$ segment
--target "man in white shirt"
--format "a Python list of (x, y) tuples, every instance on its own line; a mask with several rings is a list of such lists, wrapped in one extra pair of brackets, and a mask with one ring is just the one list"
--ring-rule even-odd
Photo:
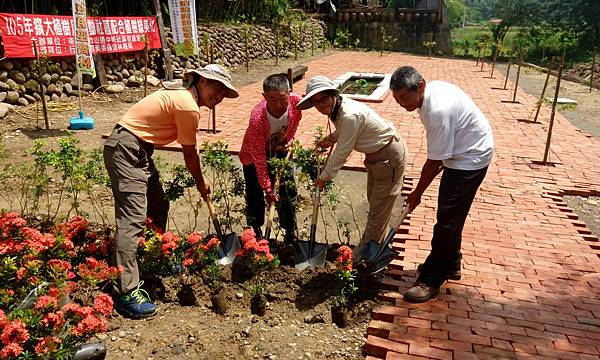
[(422, 169), (419, 181), (413, 192), (406, 199), (410, 211), (420, 204), (422, 195), (437, 175), (443, 171), (439, 189), (438, 199), (437, 222), (434, 227), (430, 253), (425, 262), (418, 269), (420, 273), (414, 286), (404, 294), (404, 299), (413, 302), (424, 302), (436, 296), (441, 285), (448, 279), (459, 280), (461, 276), (461, 243), (463, 226), (476, 193), (485, 176), (493, 155), (494, 143), (490, 124), (471, 98), (455, 85), (441, 81), (433, 81), (427, 84), (421, 75), (413, 67), (405, 66), (397, 69), (391, 77), (390, 88), (397, 103), (408, 111), (418, 110), (427, 134), (427, 159)]

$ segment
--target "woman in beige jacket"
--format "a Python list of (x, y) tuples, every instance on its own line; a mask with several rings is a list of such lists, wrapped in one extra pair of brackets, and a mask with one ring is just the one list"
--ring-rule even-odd
[(334, 150), (316, 182), (316, 186), (323, 190), (324, 183), (334, 178), (354, 150), (366, 154), (364, 164), (368, 174), (367, 193), (369, 205), (369, 212), (365, 231), (355, 254), (359, 254), (362, 247), (372, 240), (380, 243), (383, 240), (395, 201), (401, 190), (403, 182), (403, 175), (406, 163), (406, 146), (404, 140), (398, 135), (392, 123), (384, 119), (365, 104), (358, 102), (340, 94), (337, 86), (324, 76), (316, 76), (308, 81), (305, 97), (298, 103), (297, 108), (303, 110), (315, 106), (318, 111), (329, 118), (335, 128), (334, 132), (317, 142), (319, 147), (326, 148), (336, 145)]

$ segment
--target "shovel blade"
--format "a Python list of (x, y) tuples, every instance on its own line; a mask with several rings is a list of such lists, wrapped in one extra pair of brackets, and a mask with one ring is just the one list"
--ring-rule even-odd
[(235, 259), (237, 251), (241, 249), (241, 244), (239, 239), (235, 233), (231, 233), (233, 234), (228, 234), (225, 238), (221, 240), (221, 245), (218, 252), (218, 258), (217, 263), (220, 265), (228, 265), (233, 263)]
[(295, 268), (301, 271), (305, 269), (310, 266), (310, 242), (306, 241), (297, 241), (296, 245), (297, 249), (295, 260)]
[(315, 243), (312, 251), (312, 255), (309, 261), (311, 268), (321, 267), (325, 265), (326, 260), (327, 246), (324, 244), (319, 244)]
[(358, 264), (357, 269), (362, 273), (373, 275), (383, 270), (395, 258), (400, 254), (398, 252), (387, 245), (380, 244), (374, 241), (370, 241), (354, 258), (355, 264)]
[(324, 266), (326, 261), (327, 245), (323, 244), (314, 243), (311, 252), (311, 242), (307, 241), (298, 241), (296, 245), (297, 247), (296, 259), (295, 264), (295, 268), (301, 271), (309, 267), (314, 268)]
[(373, 275), (378, 273), (386, 268), (391, 262), (393, 260), (399, 255), (398, 251), (392, 249), (388, 247), (380, 254), (380, 256), (373, 260), (372, 267), (370, 270), (369, 275)]

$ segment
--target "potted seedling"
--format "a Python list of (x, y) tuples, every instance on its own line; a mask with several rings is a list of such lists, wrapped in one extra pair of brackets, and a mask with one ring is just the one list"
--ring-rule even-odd
[(210, 298), (213, 309), (217, 314), (224, 314), (227, 312), (228, 306), (227, 300), (225, 294), (222, 290), (223, 286), (223, 276), (221, 270), (217, 264), (213, 263), (205, 269), (205, 281), (208, 286), (211, 290)]
[[(185, 275), (189, 275), (201, 273), (204, 281), (211, 290), (211, 303), (212, 301), (212, 294), (218, 293), (222, 287), (222, 278), (221, 271), (217, 266), (216, 261), (220, 242), (214, 235), (205, 240), (201, 232), (193, 232), (186, 237), (186, 241), (182, 243), (179, 250), (183, 255), (182, 265), (185, 270)], [(178, 297), (182, 305), (196, 305), (196, 298), (191, 285), (184, 285), (182, 289), (178, 292)], [(227, 307), (218, 306), (218, 308), (213, 301), (213, 307), (217, 313), (224, 313), (223, 309)]]
[(355, 284), (355, 278), (352, 272), (352, 251), (348, 246), (344, 245), (337, 249), (338, 256), (335, 262), (337, 268), (336, 275), (338, 283), (337, 295), (334, 297), (331, 310), (332, 322), (341, 328), (348, 325), (352, 316), (351, 303), (351, 297), (356, 292), (357, 288)]
[(254, 284), (250, 287), (251, 303), (251, 313), (260, 316), (264, 316), (266, 312), (267, 299), (266, 296), (266, 290), (264, 286), (259, 282)]

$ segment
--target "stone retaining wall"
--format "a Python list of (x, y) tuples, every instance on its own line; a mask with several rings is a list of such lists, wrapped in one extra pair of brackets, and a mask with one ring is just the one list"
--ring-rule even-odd
[[(210, 57), (207, 44), (212, 44), (213, 52), (213, 61), (229, 67), (244, 66), (246, 59), (246, 49), (245, 34), (248, 34), (248, 53), (250, 60), (273, 58), (278, 48), (280, 57), (292, 57), (295, 52), (302, 53), (321, 46), (325, 40), (324, 23), (310, 20), (301, 25), (285, 26), (276, 31), (272, 28), (254, 25), (232, 25), (218, 24), (198, 25), (200, 55), (186, 58), (172, 55), (175, 77), (180, 78), (185, 68), (194, 68), (208, 64)], [(48, 58), (40, 77), (34, 61), (30, 59), (5, 59), (0, 62), (0, 103), (26, 106), (40, 100), (41, 86), (45, 86), (46, 101), (57, 101), (66, 100), (71, 96), (78, 96), (80, 91), (84, 95), (95, 89), (90, 76), (84, 74), (81, 87), (74, 66), (73, 58), (53, 58)], [(112, 93), (122, 92), (126, 87), (138, 87), (143, 85), (143, 72), (146, 64), (143, 50), (139, 52), (107, 54), (102, 55), (109, 83), (103, 90)], [(155, 76), (157, 72), (155, 58), (158, 52), (153, 50), (148, 70), (150, 85), (157, 86), (161, 83)], [(167, 42), (174, 55), (173, 39), (167, 28), (168, 34)], [(276, 45), (277, 32), (279, 36), (279, 46)]]

